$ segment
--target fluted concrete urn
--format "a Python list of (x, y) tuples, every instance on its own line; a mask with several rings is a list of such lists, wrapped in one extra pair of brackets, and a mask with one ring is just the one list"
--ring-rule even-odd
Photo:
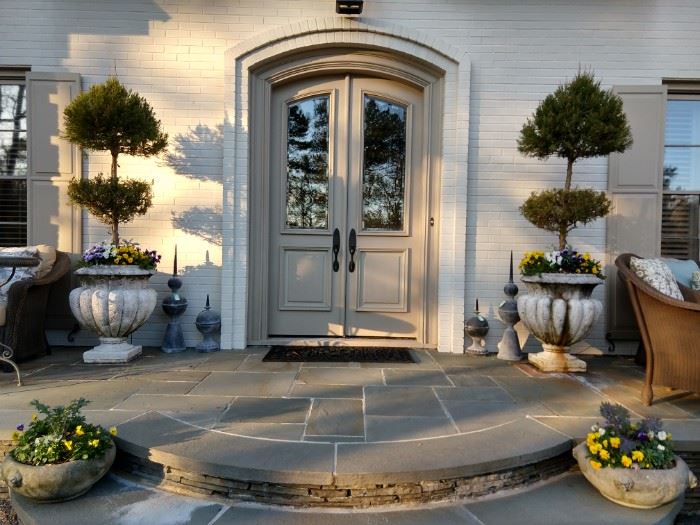
[(142, 347), (128, 343), (127, 337), (145, 323), (155, 308), (157, 300), (156, 291), (148, 287), (148, 281), (153, 272), (134, 265), (95, 265), (78, 269), (75, 273), (80, 278), (81, 286), (70, 292), (69, 301), (72, 312), (82, 327), (97, 332), (101, 343), (82, 355), (85, 363), (124, 363), (136, 358), (142, 351)]
[(588, 274), (571, 274), (547, 273), (536, 276), (524, 276), (520, 279), (528, 286), (528, 293), (520, 295), (517, 300), (518, 311), (521, 321), (542, 344), (543, 352), (528, 354), (528, 360), (539, 369), (546, 372), (586, 372), (585, 362), (569, 354), (569, 347), (585, 338), (602, 312), (602, 305), (600, 300), (590, 298), (594, 288), (603, 282), (601, 278)]

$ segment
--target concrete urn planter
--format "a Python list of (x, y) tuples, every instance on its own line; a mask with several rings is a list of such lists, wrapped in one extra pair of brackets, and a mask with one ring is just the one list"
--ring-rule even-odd
[(7, 454), (0, 468), (1, 475), (12, 492), (40, 502), (50, 503), (64, 501), (76, 498), (85, 493), (108, 472), (115, 459), (116, 449), (113, 443), (101, 458), (71, 461), (65, 463), (34, 466), (21, 463), (16, 461), (11, 454)]
[(525, 276), (520, 279), (528, 286), (528, 293), (520, 295), (516, 301), (521, 321), (536, 338), (542, 342), (543, 352), (528, 354), (528, 360), (539, 369), (546, 372), (586, 372), (586, 363), (568, 353), (569, 347), (586, 337), (602, 311), (602, 305), (600, 301), (591, 298), (592, 290), (604, 281), (595, 275), (553, 273), (536, 276)]
[(133, 265), (98, 265), (80, 268), (74, 273), (80, 278), (81, 286), (70, 292), (69, 301), (72, 312), (82, 327), (92, 330), (98, 334), (101, 344), (82, 354), (85, 363), (122, 363), (130, 361), (141, 354), (142, 348), (128, 343), (126, 337), (145, 323), (155, 308), (157, 301), (156, 291), (148, 287), (148, 280), (153, 273)]
[(585, 478), (606, 498), (622, 506), (640, 509), (652, 509), (671, 502), (682, 496), (688, 487), (693, 488), (697, 486), (697, 480), (684, 461), (679, 457), (675, 455), (675, 467), (668, 469), (640, 469), (614, 468), (610, 467), (595, 469), (590, 465), (586, 452), (586, 442), (576, 446), (573, 450), (573, 454), (579, 465), (581, 471)]

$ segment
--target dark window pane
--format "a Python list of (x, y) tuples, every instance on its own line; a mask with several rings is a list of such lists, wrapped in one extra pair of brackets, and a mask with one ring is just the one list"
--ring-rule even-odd
[(364, 104), (363, 172), (362, 176), (363, 190), (363, 230), (383, 230), (398, 231), (403, 230), (405, 191), (406, 129), (406, 107), (374, 97), (365, 95)]
[(0, 176), (14, 176), (25, 177), (27, 174), (27, 154), (26, 131), (4, 131), (0, 130)]
[(699, 241), (699, 220), (698, 207), (700, 196), (696, 195), (676, 195), (668, 194), (663, 196), (661, 256), (683, 259), (698, 259)]
[(26, 245), (27, 239), (26, 235), (27, 225), (27, 193), (26, 180), (20, 179), (16, 180), (0, 179), (0, 246), (22, 246)]
[(328, 167), (329, 149), (329, 96), (319, 96), (291, 103), (288, 108), (286, 211), (286, 227), (297, 229), (317, 229), (324, 230), (328, 228), (328, 213), (329, 183)]

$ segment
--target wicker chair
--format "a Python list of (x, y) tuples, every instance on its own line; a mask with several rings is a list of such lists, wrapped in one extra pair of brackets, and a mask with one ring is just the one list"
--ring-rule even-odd
[(640, 332), (646, 356), (646, 373), (645, 382), (642, 392), (642, 401), (649, 406), (654, 398), (652, 384), (700, 393), (700, 295), (684, 286), (680, 286), (686, 301), (677, 300), (659, 292), (638, 277), (630, 268), (630, 259), (637, 256), (627, 253), (619, 256), (615, 262), (618, 269), (618, 274), (627, 287)]
[(58, 281), (71, 271), (71, 261), (67, 254), (57, 251), (54, 266), (47, 275), (39, 279), (30, 279), (18, 281), (12, 284), (9, 289), (5, 325), (0, 327), (0, 342), (14, 349), (14, 361), (21, 362), (48, 353), (48, 345), (46, 339), (44, 324), (47, 311), (47, 303), (52, 284)]

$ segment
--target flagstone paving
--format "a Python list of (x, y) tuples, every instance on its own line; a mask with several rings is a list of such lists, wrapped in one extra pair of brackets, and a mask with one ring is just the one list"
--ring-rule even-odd
[[(600, 401), (616, 401), (628, 407), (635, 417), (662, 416), (682, 450), (700, 451), (700, 396), (656, 387), (654, 404), (647, 408), (639, 401), (644, 372), (630, 358), (588, 358), (588, 374), (542, 374), (525, 363), (511, 364), (490, 358), (412, 350), (419, 363), (263, 363), (265, 349), (253, 348), (240, 352), (165, 354), (149, 348), (141, 359), (125, 365), (84, 365), (80, 349), (56, 349), (54, 355), (21, 365), (24, 386), (16, 387), (10, 374), (0, 374), (0, 438), (8, 438), (15, 425), (30, 418), (32, 398), (54, 405), (82, 396), (92, 401), (86, 411), (88, 419), (104, 425), (118, 425), (120, 451), (150, 470), (154, 464), (184, 472), (192, 478), (218, 475), (222, 483), (278, 483), (287, 498), (301, 487), (326, 486), (310, 495), (328, 506), (349, 496), (350, 488), (408, 483), (399, 490), (410, 492), (417, 482), (431, 499), (459, 497), (459, 484), (444, 488), (438, 480), (485, 476), (544, 462), (558, 462), (597, 419)], [(395, 495), (376, 490), (370, 504), (390, 503)], [(232, 508), (220, 516), (218, 523), (230, 523)], [(486, 516), (498, 506), (485, 504), (478, 508)], [(191, 486), (207, 491), (210, 484), (193, 481)], [(563, 467), (548, 463), (553, 475)], [(236, 516), (256, 513), (236, 510)], [(229, 498), (242, 494), (231, 489)]]

